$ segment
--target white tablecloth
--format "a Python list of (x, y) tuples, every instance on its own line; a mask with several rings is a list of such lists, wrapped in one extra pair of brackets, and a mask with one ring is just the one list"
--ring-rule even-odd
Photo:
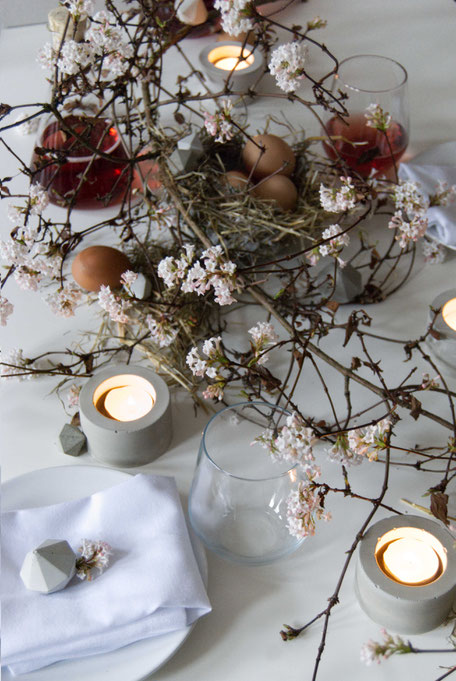
[[(307, 540), (297, 553), (274, 565), (252, 568), (231, 564), (209, 554), (209, 593), (214, 611), (199, 623), (185, 645), (165, 667), (154, 675), (155, 681), (238, 681), (310, 680), (321, 630), (316, 624), (302, 638), (285, 644), (278, 634), (284, 623), (300, 625), (324, 608), (333, 589), (352, 537), (369, 511), (367, 503), (331, 498), (332, 522), (320, 526), (315, 537)], [(456, 138), (455, 53), (456, 4), (450, 0), (384, 0), (381, 4), (374, 0), (311, 0), (288, 9), (289, 20), (302, 25), (317, 14), (328, 20), (328, 27), (318, 35), (341, 59), (353, 54), (374, 53), (396, 58), (409, 72), (411, 119), (411, 147), (416, 153), (432, 145)], [(0, 387), (2, 409), (1, 454), (3, 480), (38, 468), (75, 463), (60, 452), (57, 436), (66, 419), (56, 395), (49, 394), (56, 382), (48, 378), (24, 383), (4, 382)], [(341, 592), (341, 603), (333, 610), (319, 680), (392, 681), (428, 681), (439, 676), (438, 664), (454, 664), (451, 656), (402, 656), (368, 669), (359, 661), (360, 646), (369, 638), (379, 638), (379, 627), (367, 619), (358, 606), (353, 589), (353, 565)], [(441, 267), (417, 267), (407, 284), (383, 304), (369, 308), (375, 331), (405, 339), (417, 337), (426, 327), (428, 306), (438, 293), (455, 285), (453, 254)], [(12, 285), (7, 294), (17, 306), (11, 324), (1, 330), (3, 348), (22, 347), (26, 355), (36, 355), (58, 343), (69, 344), (77, 329), (85, 329), (90, 322), (91, 311), (81, 311), (70, 322), (56, 318), (34, 293), (20, 291)], [(49, 37), (44, 26), (5, 30), (0, 37), (0, 98), (11, 103), (39, 101), (46, 89), (43, 73), (33, 60), (38, 47)], [(201, 411), (195, 418), (192, 405), (184, 394), (174, 395), (175, 436), (169, 452), (144, 470), (176, 477), (180, 492), (186, 496), (190, 487), (201, 430), (208, 417)], [(408, 495), (418, 501), (432, 479), (398, 468), (386, 501), (397, 506), (399, 497)], [(325, 417), (329, 412), (327, 401), (315, 392), (316, 378), (310, 374), (303, 379), (300, 405), (314, 415)], [(380, 489), (381, 467), (363, 465), (352, 475), (354, 489), (374, 494)], [(435, 428), (424, 420), (410, 421), (402, 436), (411, 444), (432, 440)], [(312, 119), (282, 100), (267, 104), (268, 111), (285, 109), (289, 119), (297, 118), (310, 134), (317, 131)], [(402, 355), (391, 352), (381, 358), (387, 374), (405, 376), (409, 369)], [(412, 637), (417, 647), (440, 648), (447, 646), (443, 631)], [(15, 163), (0, 145), (1, 177), (15, 173)], [(249, 109), (253, 129), (260, 126), (266, 110), (261, 100)], [(351, 347), (342, 352), (340, 339), (331, 339), (324, 346), (340, 359), (350, 357)], [(15, 138), (15, 146), (26, 156), (31, 150), (30, 138)], [(198, 51), (208, 42), (204, 39), (189, 43), (189, 53), (195, 64)], [(10, 227), (2, 201), (0, 228), (5, 235)], [(337, 465), (328, 474), (338, 484), (343, 484)], [(253, 312), (238, 315), (250, 329)], [(378, 343), (371, 342), (372, 353), (383, 353)], [(343, 320), (351, 309), (343, 306), (338, 313)], [(93, 463), (87, 454), (76, 462)], [(123, 681), (112, 669), (112, 681)], [(169, 67), (179, 73), (178, 60)], [(317, 69), (320, 57), (311, 52)], [(456, 387), (456, 379), (449, 377), (450, 386)]]

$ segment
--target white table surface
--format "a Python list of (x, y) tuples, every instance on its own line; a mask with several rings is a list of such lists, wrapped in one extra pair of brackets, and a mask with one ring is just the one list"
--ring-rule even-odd
[[(303, 637), (285, 644), (278, 634), (284, 623), (300, 625), (322, 610), (335, 585), (345, 554), (370, 507), (367, 503), (331, 498), (329, 505), (334, 517), (329, 524), (320, 524), (316, 537), (308, 539), (297, 553), (273, 565), (254, 568), (231, 564), (209, 553), (209, 593), (214, 611), (197, 624), (191, 636), (166, 666), (153, 675), (157, 681), (260, 681), (309, 681), (321, 632), (318, 623)], [(339, 58), (362, 53), (382, 54), (399, 60), (409, 72), (411, 115), (411, 149), (418, 151), (456, 138), (456, 3), (449, 0), (349, 0), (311, 0), (286, 10), (290, 22), (304, 23), (318, 14), (328, 20), (328, 27), (314, 36), (324, 41)], [(67, 419), (53, 390), (56, 380), (49, 378), (29, 381), (3, 380), (0, 384), (2, 477), (4, 481), (28, 471), (59, 465), (95, 464), (87, 453), (75, 460), (60, 453), (58, 434)], [(341, 604), (333, 609), (325, 652), (318, 677), (323, 681), (353, 679), (430, 681), (444, 672), (437, 666), (456, 664), (452, 655), (401, 656), (367, 669), (359, 660), (359, 648), (368, 638), (380, 638), (380, 627), (365, 617), (356, 600), (353, 587), (354, 568), (352, 564), (341, 593)], [(11, 281), (5, 293), (16, 307), (7, 327), (0, 327), (2, 349), (22, 347), (26, 356), (66, 346), (93, 322), (92, 312), (81, 310), (70, 320), (55, 317), (35, 293), (22, 291)], [(435, 267), (417, 266), (407, 284), (385, 303), (369, 308), (376, 330), (398, 338), (416, 338), (426, 327), (428, 305), (439, 292), (455, 286), (455, 256), (450, 252), (445, 264)], [(0, 36), (0, 100), (13, 104), (44, 100), (46, 89), (44, 73), (35, 61), (36, 50), (49, 38), (44, 25), (4, 30)], [(195, 417), (191, 402), (183, 393), (173, 394), (174, 437), (171, 449), (154, 463), (139, 470), (174, 476), (184, 499), (190, 487), (201, 431), (208, 417), (202, 411)], [(396, 468), (386, 502), (398, 506), (402, 495), (420, 502), (422, 494), (437, 478)], [(328, 416), (328, 406), (310, 373), (301, 383), (299, 401), (302, 409), (312, 415)], [(440, 441), (443, 435), (428, 421), (408, 419), (399, 429), (405, 443)], [(374, 495), (381, 488), (382, 467), (365, 464), (352, 473), (352, 486), (362, 493)], [(410, 369), (403, 356), (372, 342), (371, 347), (376, 359), (382, 359), (386, 374), (405, 376)], [(446, 648), (444, 629), (411, 639), (420, 648)], [(289, 119), (297, 118), (310, 134), (315, 124), (303, 112), (280, 100), (273, 111), (285, 110)], [(22, 157), (29, 158), (34, 138), (5, 135)], [(16, 173), (16, 162), (0, 147), (0, 177)], [(324, 345), (340, 360), (351, 356), (351, 349), (341, 350), (341, 339), (333, 336)], [(260, 128), (266, 106), (261, 100), (248, 109), (252, 125)], [(0, 229), (3, 238), (8, 234), (7, 201), (0, 202)], [(188, 53), (194, 59), (209, 39), (187, 41)], [(328, 478), (342, 484), (337, 465), (323, 464)], [(334, 390), (340, 389), (341, 378), (328, 374)], [(352, 308), (343, 306), (337, 314), (342, 321)], [(252, 321), (252, 311), (239, 317), (246, 326)], [(282, 357), (275, 357), (275, 368), (280, 374)], [(449, 385), (456, 390), (456, 377), (448, 375)], [(91, 216), (74, 213), (81, 224)], [(123, 681), (114, 668), (111, 681)], [(22, 177), (16, 186), (27, 191)], [(355, 399), (365, 399), (360, 391)], [(179, 69), (176, 61), (170, 70)]]

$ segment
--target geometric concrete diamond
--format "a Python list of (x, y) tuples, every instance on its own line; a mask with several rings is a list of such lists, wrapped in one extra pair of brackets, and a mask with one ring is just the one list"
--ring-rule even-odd
[(204, 151), (198, 132), (186, 136), (178, 142), (176, 148), (169, 159), (172, 165), (180, 172), (189, 172), (197, 166), (198, 162)]
[(65, 424), (59, 435), (60, 442), (64, 453), (73, 456), (79, 456), (86, 445), (86, 437), (78, 428), (69, 424)]
[(44, 593), (51, 593), (64, 588), (75, 574), (77, 557), (66, 540), (46, 540), (41, 545), (27, 553), (20, 572), (21, 577), (27, 589)]

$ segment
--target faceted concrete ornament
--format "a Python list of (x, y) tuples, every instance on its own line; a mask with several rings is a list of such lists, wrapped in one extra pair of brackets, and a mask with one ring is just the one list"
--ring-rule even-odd
[(20, 573), (21, 578), (27, 589), (49, 594), (64, 588), (75, 574), (77, 557), (66, 540), (46, 540), (38, 547), (28, 552), (24, 560)]
[(198, 133), (193, 133), (185, 137), (178, 142), (177, 147), (172, 154), (170, 158), (171, 164), (180, 172), (189, 172), (195, 168), (204, 150), (201, 142)]
[(64, 453), (71, 456), (79, 456), (83, 451), (86, 445), (86, 438), (80, 429), (69, 424), (65, 424), (59, 436), (59, 439)]
[(363, 289), (362, 277), (359, 271), (355, 269), (349, 264), (342, 268), (337, 265), (336, 282), (335, 288), (333, 285), (334, 269), (334, 263), (329, 263), (323, 267), (319, 274), (319, 279), (323, 280), (324, 278), (328, 277), (328, 281), (321, 285), (324, 286), (325, 295), (331, 294), (331, 299), (339, 303), (351, 303), (356, 297), (362, 293)]

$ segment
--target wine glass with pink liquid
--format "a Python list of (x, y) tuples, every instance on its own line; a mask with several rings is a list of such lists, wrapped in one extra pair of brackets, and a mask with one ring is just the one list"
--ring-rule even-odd
[(329, 139), (323, 143), (325, 150), (330, 159), (337, 161), (342, 160), (353, 171), (364, 177), (385, 175), (395, 169), (408, 144), (409, 118), (407, 83), (407, 73), (403, 66), (392, 59), (376, 55), (356, 55), (342, 61), (334, 78), (333, 89), (334, 94), (343, 93), (348, 96), (344, 103), (349, 115), (342, 117), (329, 113), (324, 120), (326, 133)]

